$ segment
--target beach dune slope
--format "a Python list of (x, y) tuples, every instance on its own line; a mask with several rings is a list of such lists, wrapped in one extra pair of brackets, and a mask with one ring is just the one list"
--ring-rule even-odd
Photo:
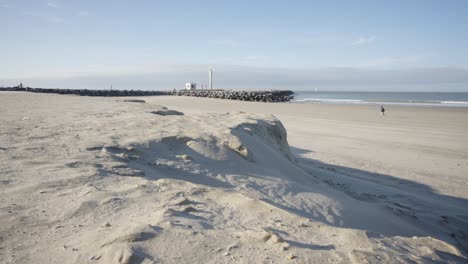
[(286, 130), (275, 116), (244, 113), (207, 114), (187, 115), (179, 111), (156, 105), (90, 98), (59, 97), (38, 97), (26, 106), (21, 104), (9, 105), (11, 114), (4, 118), (1, 141), (1, 160), (0, 263), (270, 263), (296, 262), (303, 263), (349, 263), (462, 262), (466, 260), (459, 250), (446, 242), (431, 237), (407, 215), (397, 214), (381, 205), (353, 197), (330, 187), (300, 167), (289, 149)]

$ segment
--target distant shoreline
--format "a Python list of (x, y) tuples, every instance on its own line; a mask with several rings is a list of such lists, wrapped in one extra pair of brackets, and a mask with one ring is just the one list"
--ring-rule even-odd
[(294, 99), (291, 103), (310, 104), (333, 104), (356, 105), (380, 105), (403, 106), (412, 106), (421, 107), (425, 106), (436, 107), (468, 107), (468, 93), (458, 92), (347, 92), (331, 91), (327, 92), (297, 91)]

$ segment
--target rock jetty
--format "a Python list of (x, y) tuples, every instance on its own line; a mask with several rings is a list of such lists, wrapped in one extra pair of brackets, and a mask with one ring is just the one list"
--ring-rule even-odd
[(174, 93), (171, 91), (153, 91), (131, 90), (101, 90), (79, 89), (67, 89), (45, 88), (32, 88), (9, 87), (5, 88), (0, 88), (0, 91), (22, 91), (38, 93), (45, 93), (68, 94), (73, 94), (83, 96), (102, 96), (106, 97), (121, 96), (148, 96), (167, 95), (171, 95)]
[(293, 92), (288, 90), (278, 90), (256, 91), (248, 91), (226, 90), (182, 90), (175, 93), (179, 96), (186, 96), (203, 97), (225, 99), (246, 101), (267, 102), (287, 102), (293, 99)]
[(38, 93), (72, 94), (82, 96), (101, 96), (105, 97), (122, 96), (155, 96), (166, 95), (185, 96), (202, 97), (234, 100), (264, 102), (287, 102), (293, 99), (293, 92), (288, 90), (275, 90), (253, 91), (221, 90), (193, 90), (153, 91), (131, 90), (101, 90), (79, 89), (66, 89), (44, 88), (34, 88), (17, 86), (13, 87), (0, 88), (0, 91), (22, 91)]

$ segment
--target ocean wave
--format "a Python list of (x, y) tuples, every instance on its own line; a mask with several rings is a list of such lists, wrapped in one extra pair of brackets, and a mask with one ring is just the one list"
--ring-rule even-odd
[(294, 99), (295, 102), (309, 102), (307, 101), (314, 102), (325, 102), (350, 103), (357, 103), (364, 102), (363, 100), (353, 99), (326, 99), (308, 98), (303, 98), (299, 99)]
[(407, 106), (429, 106), (452, 107), (468, 107), (468, 101), (446, 101), (424, 100), (418, 100), (396, 101), (374, 100), (345, 99), (332, 99), (310, 98), (295, 98), (292, 102), (300, 103), (331, 104), (349, 104), (372, 105), (384, 105)]
[(468, 101), (442, 101), (439, 103), (446, 104), (459, 104), (468, 105)]

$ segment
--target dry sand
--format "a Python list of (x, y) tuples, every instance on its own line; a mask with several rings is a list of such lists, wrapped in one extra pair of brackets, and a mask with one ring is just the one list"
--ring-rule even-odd
[(387, 116), (380, 117), (376, 106), (357, 106), (251, 103), (199, 98), (173, 97), (144, 97), (145, 103), (124, 101), (131, 98), (103, 98), (6, 92), (0, 94), (0, 263), (415, 263), (467, 263), (468, 197), (468, 108), (444, 108), (387, 107)]

